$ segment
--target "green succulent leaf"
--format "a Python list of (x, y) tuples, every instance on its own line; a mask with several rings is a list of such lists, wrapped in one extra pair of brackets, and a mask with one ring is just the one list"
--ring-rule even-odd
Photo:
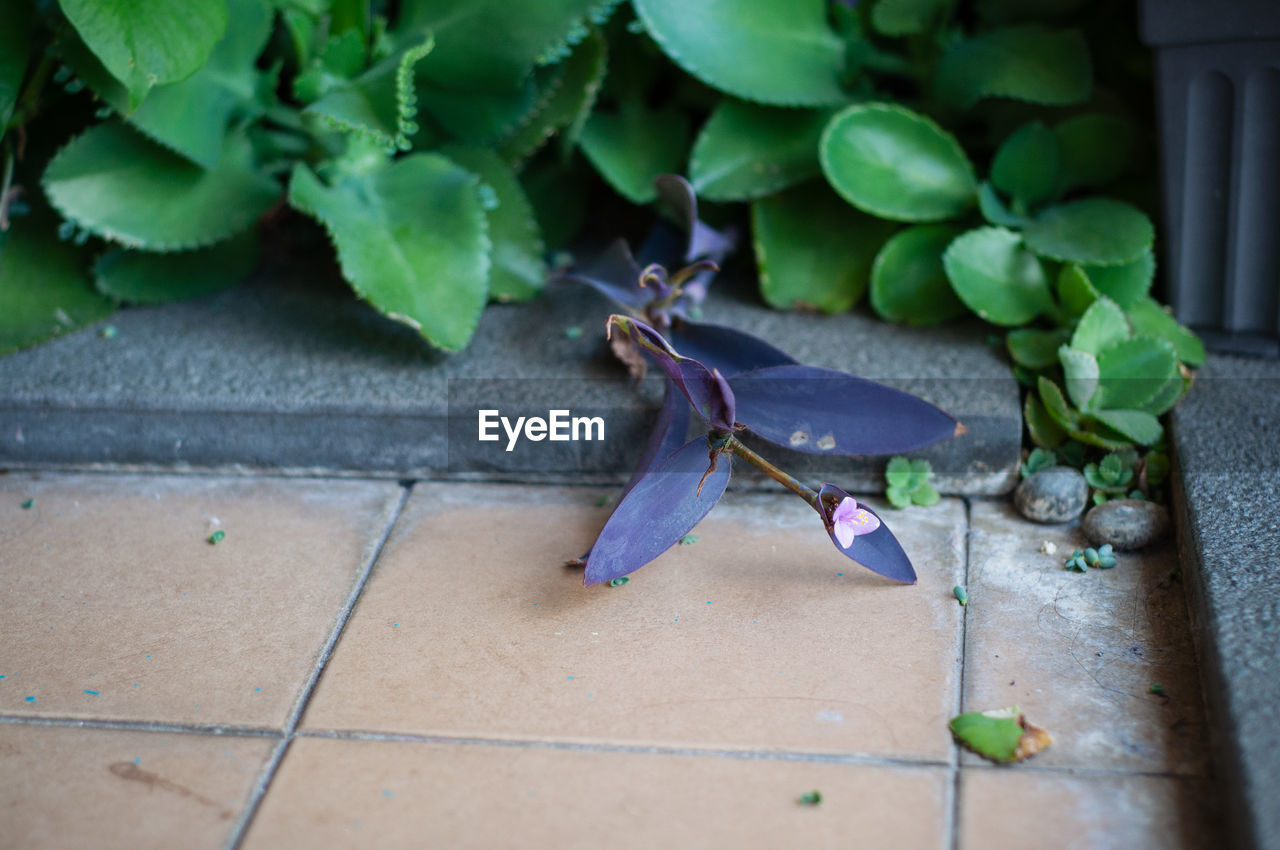
[(6, 22), (0, 29), (0, 140), (4, 137), (6, 128), (12, 116), (17, 103), (25, 73), (31, 45), (30, 35), (32, 12), (35, 5), (27, 0), (0, 0), (0, 13)]
[(1138, 260), (1154, 241), (1154, 228), (1146, 215), (1129, 204), (1107, 198), (1089, 198), (1047, 208), (1026, 225), (1023, 235), (1028, 247), (1039, 255), (1064, 262), (1073, 262), (1085, 265), (1121, 265)]
[(1101, 297), (1088, 275), (1079, 265), (1068, 264), (1063, 266), (1058, 275), (1056, 289), (1059, 300), (1068, 315), (1079, 318), (1097, 300)]
[(1006, 347), (1015, 363), (1033, 370), (1046, 369), (1059, 363), (1058, 351), (1061, 347), (1069, 342), (1072, 333), (1066, 329), (1043, 330), (1026, 328), (1010, 331), (1006, 338)]
[(1095, 407), (1099, 409), (1138, 409), (1156, 397), (1170, 379), (1178, 375), (1177, 357), (1173, 346), (1168, 342), (1147, 337), (1136, 337), (1116, 344), (1099, 353), (1097, 360), (1099, 368), (1099, 383)]
[(337, 129), (363, 134), (389, 149), (409, 150), (411, 137), (416, 131), (417, 99), (413, 67), (433, 50), (434, 42), (430, 35), (382, 60), (351, 82), (335, 88), (306, 108), (305, 113), (318, 115)]
[(1005, 326), (1024, 325), (1052, 307), (1052, 300), (1043, 267), (1034, 255), (1024, 249), (1017, 233), (1001, 228), (985, 227), (966, 232), (952, 242), (943, 255), (944, 267), (957, 295), (974, 312), (989, 322)]
[(911, 492), (911, 500), (916, 506), (927, 507), (933, 506), (939, 503), (941, 498), (939, 493), (931, 484), (923, 484), (918, 488)]
[(931, 120), (902, 106), (877, 103), (851, 106), (832, 117), (820, 141), (820, 165), (829, 182), (848, 202), (878, 217), (911, 222), (939, 221), (961, 214), (973, 204), (978, 186), (972, 165), (955, 138)]
[(115, 303), (92, 290), (83, 267), (83, 253), (57, 238), (55, 217), (44, 211), (14, 219), (8, 231), (0, 231), (0, 356), (66, 334), (111, 315), (116, 309)]
[(1057, 30), (1038, 25), (1026, 25), (995, 29), (958, 43), (944, 55), (938, 66), (934, 83), (941, 97), (965, 109), (986, 97), (1006, 97), (1045, 105), (1064, 105), (1082, 102), (1089, 98), (1092, 90), (1092, 72), (1087, 44), (1079, 32), (1072, 30)]
[(1124, 312), (1116, 303), (1105, 297), (1100, 297), (1091, 304), (1082, 316), (1071, 339), (1071, 349), (1095, 355), (1130, 337), (1130, 328)]
[(1102, 186), (1119, 176), (1127, 165), (1131, 156), (1133, 129), (1131, 121), (1100, 113), (1085, 113), (1065, 120), (1055, 126), (1053, 132), (1057, 140), (1060, 157), (1058, 192), (1063, 193), (1079, 188)]
[(1206, 358), (1205, 348), (1200, 339), (1191, 331), (1177, 322), (1168, 310), (1149, 298), (1144, 298), (1131, 305), (1128, 310), (1128, 316), (1137, 334), (1164, 340), (1172, 345), (1180, 361), (1194, 368), (1202, 367)]
[(886, 482), (890, 488), (896, 488), (909, 493), (912, 472), (911, 462), (908, 458), (901, 456), (895, 456), (890, 459), (886, 465), (885, 476)]
[[(340, 33), (330, 34), (319, 52), (295, 78), (293, 84), (293, 95), (302, 103), (313, 103), (334, 89), (342, 86), (354, 79), (365, 69), (368, 59), (368, 46), (357, 30), (347, 30)], [(312, 22), (311, 26), (316, 29), (316, 24)]]
[(417, 94), (424, 125), (413, 139), (414, 148), (431, 147), (437, 129), (443, 129), (446, 135), (470, 145), (492, 146), (517, 132), (526, 118), (538, 109), (539, 97), (558, 87), (565, 73), (564, 66), (559, 65), (540, 69), (515, 88), (494, 92), (459, 91), (435, 88), (420, 82)]
[(950, 729), (959, 741), (973, 751), (996, 762), (1013, 762), (1025, 729), (1018, 721), (1018, 713), (1016, 709), (996, 712), (971, 712), (959, 715), (951, 720)]
[(1155, 260), (1153, 251), (1149, 246), (1133, 261), (1119, 265), (1093, 265), (1082, 267), (1090, 281), (1099, 293), (1105, 295), (1127, 310), (1146, 298), (1153, 283), (1155, 271)]
[(226, 0), (188, 0), (182, 3), (169, 3), (156, 0), (59, 0), (59, 5), (84, 42), (114, 77), (124, 84), (129, 92), (132, 105), (137, 105), (152, 87), (182, 80), (192, 75), (207, 61), (215, 46), (227, 30), (228, 9)]
[(910, 492), (903, 488), (893, 486), (889, 486), (886, 491), (886, 496), (892, 507), (899, 509), (904, 509), (911, 506), (912, 502), (912, 497)]
[(1139, 409), (1152, 415), (1159, 416), (1171, 409), (1184, 397), (1189, 387), (1189, 382), (1181, 373), (1171, 377), (1150, 400), (1140, 405)]
[(746, 100), (781, 106), (820, 106), (838, 104), (849, 99), (838, 83), (844, 64), (844, 43), (828, 24), (826, 0), (794, 0), (785, 4), (767, 0), (705, 0), (692, 4), (678, 0), (632, 0), (636, 12), (650, 36), (675, 63), (706, 84)]
[(574, 46), (589, 37), (589, 23), (604, 24), (619, 0), (403, 0), (396, 30), (406, 34), (432, 31), (437, 45), (430, 61), (421, 67), (422, 82), (442, 89), (463, 92), (501, 92), (517, 88), (537, 65), (553, 64), (567, 57)]
[(289, 203), (323, 223), (336, 245), (343, 274), (359, 294), (386, 316), (411, 326), (434, 345), (447, 350), (458, 350), (469, 342), (487, 298), (490, 263), (486, 217), (475, 176), (437, 154), (415, 154), (397, 160), (376, 171), (326, 186), (305, 165), (296, 167), (289, 187)]
[(1060, 387), (1048, 378), (1040, 376), (1037, 384), (1041, 400), (1046, 411), (1054, 422), (1069, 433), (1078, 429), (1080, 422), (1078, 414), (1068, 405)]
[(1054, 467), (1057, 463), (1057, 458), (1052, 450), (1040, 447), (1031, 450), (1020, 466), (1020, 477), (1024, 479), (1040, 471)]
[[(1130, 440), (1143, 445), (1150, 445), (1158, 441), (1164, 433), (1162, 427), (1155, 415), (1139, 410), (1127, 410), (1110, 409), (1093, 411), (1089, 416)], [(1117, 492), (1123, 492), (1123, 484), (1119, 484)], [(1124, 480), (1125, 485), (1132, 478), (1130, 470), (1130, 476)]]
[(1099, 367), (1097, 359), (1092, 354), (1064, 345), (1059, 350), (1059, 357), (1064, 373), (1064, 381), (1067, 393), (1074, 405), (1081, 410), (1088, 410), (1099, 383)]
[(1055, 449), (1062, 444), (1066, 434), (1061, 425), (1049, 414), (1040, 398), (1033, 392), (1029, 392), (1026, 397), (1023, 408), (1024, 420), (1032, 441), (1038, 446), (1044, 449)]
[(498, 150), (510, 163), (519, 164), (536, 152), (554, 134), (563, 131), (567, 141), (576, 144), (595, 103), (604, 80), (608, 63), (606, 41), (598, 31), (593, 31), (591, 36), (579, 43), (568, 58), (553, 66), (539, 69), (535, 97), (532, 107), (523, 114), (518, 123), (498, 144)]
[(255, 64), (271, 33), (272, 9), (262, 0), (229, 0), (233, 23), (213, 50), (206, 64), (183, 81), (153, 87), (141, 105), (131, 111), (130, 92), (113, 77), (82, 41), (69, 34), (58, 45), (63, 58), (100, 98), (144, 134), (207, 168), (215, 168), (221, 155), (224, 139), (233, 120), (255, 118), (265, 111), (262, 95), (264, 75)]
[(909, 461), (909, 473), (907, 483), (907, 489), (914, 493), (917, 489), (926, 485), (929, 481), (932, 475), (932, 468), (930, 462), (924, 459), (913, 459)]
[(1058, 181), (1058, 149), (1055, 134), (1041, 122), (1037, 121), (1023, 125), (1006, 139), (997, 152), (992, 165), (991, 183), (994, 187), (1011, 196), (1026, 210), (1032, 208), (1053, 197)]
[(97, 259), (93, 269), (95, 284), (99, 292), (123, 302), (150, 304), (173, 302), (204, 296), (229, 288), (239, 283), (252, 272), (259, 258), (259, 238), (254, 228), (210, 247), (187, 251), (160, 254), (119, 248), (110, 250)]
[(207, 170), (161, 147), (121, 123), (111, 122), (97, 125), (66, 145), (51, 161), (43, 176), (44, 189), (52, 205), (66, 218), (97, 235), (130, 247), (154, 251), (177, 251), (212, 244), (247, 228), (279, 198), (279, 185), (253, 168), (251, 147), (243, 132), (227, 136), (217, 167)]
[(1008, 209), (990, 182), (984, 181), (979, 188), (978, 197), (979, 209), (983, 218), (987, 223), (997, 226), (1019, 229), (1025, 225), (1028, 220), (1026, 216), (1015, 214)]
[(951, 0), (877, 0), (871, 11), (871, 23), (879, 33), (890, 36), (902, 36), (922, 33), (928, 30), (951, 4)]
[(942, 254), (960, 231), (948, 224), (911, 225), (886, 241), (875, 258), (871, 273), (870, 301), (875, 311), (883, 320), (917, 326), (938, 324), (961, 316), (967, 310), (952, 289), (942, 262)]
[(493, 191), (497, 206), (488, 210), (488, 231), (492, 246), (489, 297), (499, 301), (523, 301), (534, 297), (545, 285), (547, 269), (543, 256), (545, 250), (533, 209), (513, 170), (498, 154), (488, 149), (449, 146), (442, 149), (442, 153), (477, 176), (481, 182)]
[(752, 229), (762, 295), (771, 306), (781, 309), (811, 309), (829, 313), (847, 310), (859, 301), (866, 289), (876, 252), (893, 226), (853, 209), (818, 180), (785, 191), (752, 203)]
[(685, 113), (671, 109), (654, 111), (636, 103), (625, 105), (620, 113), (595, 111), (583, 129), (580, 141), (581, 149), (598, 173), (620, 194), (635, 204), (649, 203), (657, 197), (652, 180), (660, 174), (681, 172), (685, 158), (689, 136), (689, 122)]
[(825, 112), (768, 107), (724, 98), (701, 130), (691, 152), (689, 167), (689, 179), (699, 197), (714, 201), (755, 200), (821, 174), (816, 150), (828, 117)]

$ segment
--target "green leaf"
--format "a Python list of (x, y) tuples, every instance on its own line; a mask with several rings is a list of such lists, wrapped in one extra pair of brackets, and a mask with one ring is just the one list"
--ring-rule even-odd
[(115, 79), (81, 41), (69, 36), (60, 41), (59, 52), (93, 91), (138, 130), (208, 169), (217, 166), (227, 131), (234, 118), (255, 118), (265, 111), (259, 93), (265, 75), (256, 69), (256, 62), (271, 33), (272, 11), (262, 0), (231, 0), (230, 8), (235, 25), (227, 28), (226, 34), (215, 47), (207, 63), (186, 80), (153, 88), (143, 102), (130, 112), (130, 93)]
[(1033, 329), (1017, 329), (1009, 332), (1006, 338), (1006, 347), (1015, 363), (1033, 370), (1046, 369), (1059, 363), (1058, 350), (1071, 339), (1071, 331), (1064, 329), (1043, 330)]
[(1177, 322), (1168, 310), (1149, 298), (1145, 298), (1138, 301), (1128, 309), (1128, 316), (1133, 325), (1135, 332), (1139, 335), (1165, 340), (1173, 346), (1179, 360), (1191, 367), (1198, 368), (1204, 364), (1206, 357), (1204, 346), (1200, 339), (1190, 330)]
[(334, 89), (342, 86), (356, 77), (365, 69), (368, 57), (368, 46), (356, 30), (347, 30), (340, 33), (329, 35), (319, 53), (297, 76), (293, 83), (293, 93), (296, 99), (304, 103), (312, 103)]
[(594, 112), (582, 131), (580, 142), (583, 152), (601, 176), (619, 193), (635, 204), (643, 204), (653, 201), (657, 195), (652, 181), (660, 174), (681, 172), (685, 157), (689, 135), (689, 122), (685, 113), (671, 109), (651, 111), (639, 104), (627, 104), (620, 113)]
[(904, 509), (908, 507), (912, 504), (912, 498), (910, 492), (901, 487), (889, 486), (886, 491), (886, 496), (893, 508), (900, 509)]
[(1059, 356), (1064, 372), (1064, 381), (1067, 393), (1074, 405), (1081, 410), (1088, 410), (1099, 383), (1099, 365), (1094, 355), (1065, 345), (1059, 349)]
[(871, 11), (871, 23), (879, 33), (890, 36), (902, 36), (922, 33), (929, 29), (940, 15), (950, 4), (952, 0), (877, 0)]
[(1007, 97), (1038, 104), (1064, 105), (1082, 102), (1091, 97), (1092, 75), (1088, 47), (1080, 32), (1073, 30), (1056, 30), (1038, 25), (1025, 25), (991, 30), (957, 44), (944, 55), (938, 65), (934, 83), (940, 96), (964, 109), (987, 97)]
[[(1148, 446), (1158, 441), (1164, 432), (1155, 415), (1139, 410), (1120, 410), (1110, 409), (1093, 411), (1089, 416), (1137, 443)], [(1118, 484), (1121, 490), (1123, 486)]]
[(333, 89), (307, 108), (304, 112), (319, 115), (338, 129), (364, 134), (389, 149), (407, 150), (410, 146), (409, 139), (418, 129), (414, 119), (418, 113), (413, 66), (433, 50), (434, 42), (429, 35), (423, 40), (387, 57), (349, 83)]
[(151, 304), (179, 301), (202, 296), (229, 288), (239, 283), (252, 272), (259, 258), (259, 240), (255, 230), (251, 229), (230, 239), (212, 246), (191, 251), (160, 254), (124, 249), (113, 249), (102, 255), (94, 265), (95, 284), (100, 292), (120, 301)]
[(396, 30), (407, 35), (431, 30), (438, 46), (422, 69), (423, 79), (448, 90), (468, 92), (499, 92), (516, 88), (538, 64), (553, 64), (569, 55), (571, 48), (588, 37), (590, 23), (604, 23), (619, 0), (403, 0)]
[(1058, 191), (1064, 193), (1078, 188), (1102, 186), (1121, 174), (1131, 157), (1133, 129), (1131, 122), (1124, 119), (1099, 113), (1085, 113), (1065, 120), (1055, 126), (1053, 132), (1057, 140), (1060, 156)]
[(985, 181), (981, 184), (978, 194), (979, 208), (983, 218), (987, 223), (998, 226), (1012, 228), (1021, 228), (1029, 220), (1024, 216), (1014, 214), (1008, 209), (995, 190), (991, 183)]
[(1051, 468), (1057, 465), (1057, 458), (1052, 450), (1040, 447), (1031, 450), (1019, 468), (1021, 478), (1026, 478), (1040, 471)]
[(828, 25), (826, 0), (793, 0), (784, 4), (768, 0), (703, 0), (693, 4), (677, 0), (633, 0), (633, 5), (647, 32), (676, 64), (706, 84), (746, 100), (782, 106), (814, 106), (838, 104), (849, 99), (838, 83), (844, 64), (844, 43)]
[(1079, 427), (1079, 418), (1075, 411), (1071, 409), (1057, 384), (1042, 375), (1037, 384), (1041, 400), (1046, 411), (1054, 422), (1064, 429), (1070, 432)]
[(0, 232), (0, 356), (66, 334), (107, 317), (115, 311), (115, 304), (92, 290), (82, 265), (83, 253), (57, 238), (55, 218), (46, 212), (14, 218), (9, 230)]
[(997, 152), (992, 165), (991, 182), (994, 187), (1011, 196), (1022, 205), (1023, 210), (1033, 208), (1053, 196), (1058, 182), (1058, 151), (1055, 136), (1043, 123), (1037, 121), (1023, 125), (1006, 139)]
[(226, 0), (186, 0), (180, 4), (155, 0), (59, 0), (59, 5), (84, 42), (113, 76), (127, 87), (133, 105), (137, 105), (153, 86), (180, 81), (194, 74), (208, 59), (215, 46), (227, 30), (228, 12)]
[(997, 762), (1013, 762), (1025, 729), (1018, 721), (1019, 715), (1016, 708), (1004, 711), (983, 713), (971, 712), (959, 715), (950, 721), (950, 730), (962, 744), (980, 755)]
[(766, 196), (818, 175), (820, 171), (817, 149), (828, 115), (824, 112), (767, 107), (724, 98), (701, 130), (691, 152), (689, 167), (690, 181), (699, 197), (715, 201), (753, 200)]
[(885, 472), (885, 479), (890, 488), (896, 488), (906, 491), (911, 480), (911, 461), (904, 456), (895, 456), (888, 461)]
[(446, 350), (457, 350), (469, 343), (487, 298), (490, 263), (486, 219), (476, 178), (463, 168), (436, 154), (416, 154), (396, 160), (377, 171), (327, 187), (304, 166), (295, 167), (289, 190), (290, 204), (319, 220), (326, 227), (337, 248), (342, 271), (358, 293), (382, 313), (415, 328), (429, 342)]
[(1023, 235), (1028, 247), (1039, 255), (1064, 262), (1073, 262), (1085, 265), (1121, 265), (1138, 259), (1154, 242), (1154, 228), (1146, 215), (1129, 204), (1105, 198), (1090, 198), (1049, 207), (1026, 225)]
[(251, 147), (242, 132), (227, 137), (217, 168), (205, 169), (163, 148), (121, 124), (112, 122), (95, 126), (65, 146), (50, 163), (42, 179), (49, 201), (63, 216), (99, 236), (129, 246), (154, 251), (176, 251), (212, 244), (247, 228), (278, 199), (280, 191), (275, 181), (253, 170)]
[(1069, 315), (1075, 317), (1081, 316), (1101, 295), (1094, 287), (1090, 278), (1079, 265), (1069, 264), (1063, 266), (1058, 275), (1056, 288), (1059, 300)]
[(517, 125), (498, 145), (499, 152), (510, 162), (517, 164), (531, 156), (555, 133), (564, 130), (567, 139), (575, 145), (595, 103), (605, 77), (607, 65), (606, 40), (597, 30), (577, 46), (569, 58), (551, 67), (540, 69), (536, 77), (538, 84), (533, 105), (520, 119)]
[(545, 285), (547, 270), (543, 257), (544, 247), (540, 231), (531, 205), (513, 171), (499, 155), (488, 149), (447, 146), (440, 152), (479, 177), (480, 181), (491, 188), (497, 201), (497, 207), (488, 210), (488, 233), (493, 246), (488, 296), (499, 301), (523, 301), (534, 297)]
[(447, 135), (468, 144), (488, 147), (517, 132), (526, 116), (537, 109), (540, 98), (557, 89), (566, 70), (558, 65), (540, 69), (517, 88), (495, 92), (454, 91), (434, 88), (421, 83), (418, 92), (420, 110), (427, 124), (413, 140), (415, 147), (430, 147), (436, 127), (442, 128)]
[(940, 500), (940, 494), (931, 484), (923, 484), (911, 493), (911, 500), (915, 505), (923, 507), (929, 507), (938, 504)]
[(4, 21), (4, 26), (0, 28), (0, 140), (4, 137), (6, 128), (12, 116), (20, 94), (31, 46), (30, 25), (34, 4), (28, 0), (0, 0), (0, 16)]
[(959, 232), (957, 228), (944, 224), (909, 226), (886, 241), (877, 255), (871, 271), (871, 303), (877, 314), (887, 321), (919, 326), (937, 324), (956, 318), (965, 312), (965, 306), (956, 296), (947, 278), (942, 260), (942, 253)]
[(913, 492), (919, 488), (926, 485), (932, 476), (932, 468), (930, 462), (924, 459), (914, 459), (909, 461), (909, 476), (907, 484), (907, 489)]
[(556, 157), (541, 157), (531, 161), (520, 173), (521, 184), (533, 207), (544, 241), (551, 250), (563, 250), (574, 247), (586, 218), (588, 193), (599, 181), (590, 167), (580, 156), (565, 162)]
[(1082, 268), (1097, 291), (1115, 301), (1121, 307), (1127, 309), (1145, 299), (1152, 286), (1155, 270), (1155, 262), (1153, 250), (1149, 246), (1133, 261), (1120, 265), (1093, 265)]
[(752, 203), (752, 230), (762, 295), (771, 306), (780, 309), (811, 309), (829, 313), (847, 310), (861, 298), (868, 285), (871, 267), (877, 251), (892, 225), (865, 215), (849, 206), (820, 181), (815, 181)]
[(1094, 355), (1130, 337), (1129, 324), (1121, 308), (1108, 298), (1100, 297), (1091, 304), (1082, 316), (1071, 340), (1071, 348)]
[(1182, 399), (1189, 388), (1189, 384), (1181, 373), (1171, 377), (1156, 393), (1153, 397), (1138, 408), (1152, 415), (1159, 416), (1171, 409)]
[(851, 106), (832, 117), (820, 141), (820, 165), (829, 182), (848, 202), (878, 217), (913, 222), (937, 221), (957, 216), (972, 205), (977, 187), (972, 165), (954, 137), (927, 118), (901, 106), (877, 103)]
[(1035, 444), (1045, 449), (1054, 449), (1061, 445), (1066, 435), (1062, 427), (1047, 411), (1044, 404), (1034, 392), (1029, 392), (1026, 397), (1023, 407), (1024, 420), (1030, 437)]
[(1004, 326), (1024, 325), (1052, 306), (1052, 300), (1043, 268), (1035, 256), (1024, 249), (1017, 234), (1003, 228), (985, 227), (969, 231), (954, 240), (943, 255), (944, 267), (956, 293), (969, 308), (987, 321)]
[(1157, 396), (1170, 378), (1178, 375), (1177, 358), (1173, 346), (1168, 342), (1145, 337), (1139, 337), (1116, 344), (1098, 354), (1099, 384), (1095, 407), (1099, 409), (1139, 409)]

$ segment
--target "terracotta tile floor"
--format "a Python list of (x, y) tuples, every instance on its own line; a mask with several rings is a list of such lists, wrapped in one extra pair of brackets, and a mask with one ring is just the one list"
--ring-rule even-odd
[[(954, 848), (1202, 846), (1215, 832), (1198, 679), (1172, 546), (1123, 557), (1117, 570), (1067, 574), (1060, 565), (1078, 530), (1025, 524), (1003, 503), (950, 499), (935, 507), (886, 514), (921, 575), (917, 587), (896, 587), (835, 554), (810, 509), (781, 495), (731, 492), (694, 534), (620, 587), (581, 588), (581, 575), (561, 563), (584, 550), (608, 513), (598, 489), (294, 479), (9, 474), (0, 487), (0, 846), (29, 847), (835, 847)], [(1057, 737), (1051, 750), (1018, 767), (1000, 768), (956, 750), (946, 724), (957, 711), (1017, 706)], [(823, 803), (803, 807), (796, 796), (817, 789)], [(971, 604), (962, 609), (950, 590), (966, 584)], [(1059, 545), (1057, 556), (1039, 554), (1045, 540)]]

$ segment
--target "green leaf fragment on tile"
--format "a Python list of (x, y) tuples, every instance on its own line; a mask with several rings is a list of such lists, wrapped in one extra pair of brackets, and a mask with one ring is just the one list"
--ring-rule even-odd
[(115, 339), (118, 335), (118, 329), (113, 325), (106, 325), (99, 333), (100, 338), (107, 340)]
[(28, 498), (23, 502), (21, 506), (24, 510), (32, 508), (34, 506), (35, 502), (34, 498)]
[(950, 721), (950, 729), (958, 742), (975, 753), (997, 763), (1014, 763), (1030, 757), (1048, 747), (1052, 742), (1052, 738), (1047, 731), (1028, 722), (1025, 717), (1017, 708), (983, 712), (971, 712), (959, 715)]
[(208, 544), (215, 545), (222, 541), (226, 536), (223, 530), (220, 529), (213, 532), (208, 538)]
[(817, 806), (822, 802), (823, 796), (821, 792), (817, 790), (813, 790), (802, 794), (797, 798), (797, 802), (802, 805), (811, 806)]
[(968, 595), (966, 589), (958, 585), (953, 587), (953, 594), (961, 606), (967, 606), (968, 600)]
[(602, 495), (595, 500), (595, 506), (600, 507), (604, 507), (608, 505), (612, 501), (612, 497), (608, 495)]
[(1161, 683), (1152, 683), (1148, 689), (1149, 693), (1159, 696), (1165, 696), (1167, 695)]
[(608, 584), (612, 587), (619, 587), (628, 583), (630, 579), (625, 576), (612, 579)]
[(680, 545), (691, 545), (700, 541), (700, 536), (689, 534), (680, 539)]

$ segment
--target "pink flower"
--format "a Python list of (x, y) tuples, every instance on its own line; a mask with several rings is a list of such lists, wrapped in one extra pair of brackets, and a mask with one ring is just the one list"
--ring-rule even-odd
[(858, 508), (855, 500), (851, 497), (845, 497), (832, 513), (833, 533), (842, 548), (848, 549), (852, 544), (856, 536), (872, 533), (880, 527), (880, 520), (867, 510)]

